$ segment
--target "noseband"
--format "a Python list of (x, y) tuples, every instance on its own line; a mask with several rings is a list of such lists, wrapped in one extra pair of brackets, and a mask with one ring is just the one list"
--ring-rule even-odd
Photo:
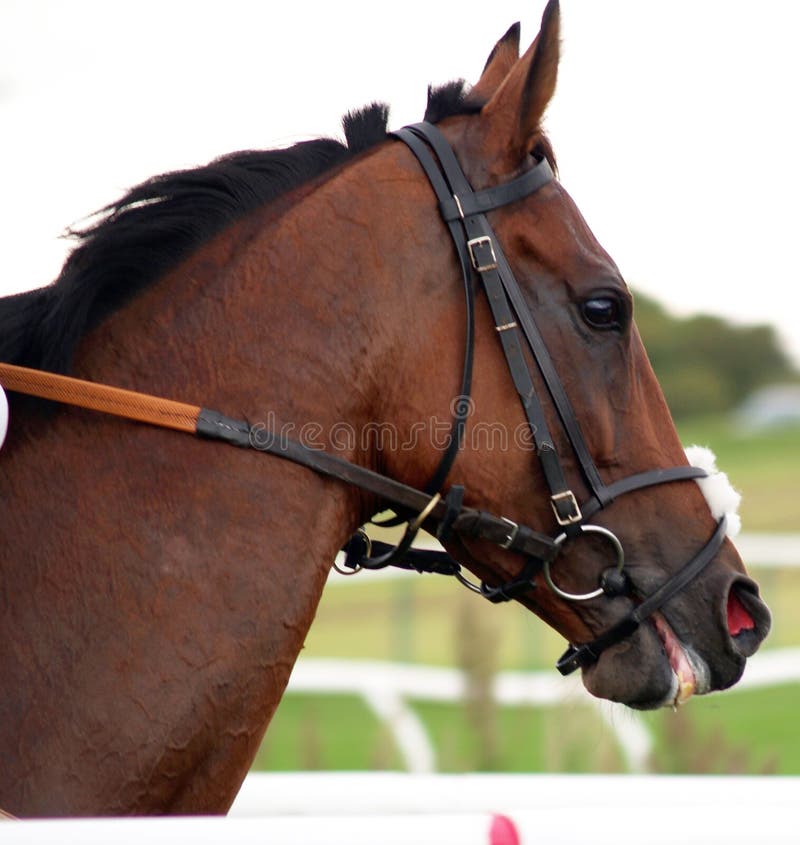
[[(553, 172), (544, 158), (515, 180), (483, 191), (473, 191), (446, 139), (432, 123), (419, 123), (393, 133), (417, 157), (438, 199), (441, 216), (451, 234), (462, 271), (466, 305), (466, 337), (461, 394), (455, 403), (449, 444), (431, 481), (423, 492), (325, 452), (208, 409), (0, 362), (0, 384), (13, 391), (87, 408), (214, 439), (281, 457), (362, 489), (393, 506), (407, 524), (401, 542), (394, 547), (372, 542), (361, 529), (345, 546), (345, 565), (351, 573), (361, 568), (376, 569), (392, 566), (451, 575), (492, 602), (508, 601), (536, 587), (535, 579), (541, 574), (546, 584), (563, 600), (580, 601), (631, 594), (636, 602), (626, 616), (590, 643), (571, 645), (556, 665), (563, 675), (596, 662), (602, 651), (631, 635), (641, 623), (682, 589), (714, 558), (726, 535), (723, 516), (710, 539), (692, 559), (647, 597), (637, 596), (625, 572), (623, 545), (610, 530), (587, 521), (621, 495), (659, 484), (706, 477), (705, 469), (683, 466), (643, 472), (606, 484), (601, 478), (534, 318), (485, 213), (525, 198), (553, 180)], [(520, 400), (550, 494), (550, 503), (560, 531), (554, 538), (508, 519), (463, 506), (464, 487), (452, 484), (445, 494), (441, 491), (462, 444), (469, 411), (474, 350), (474, 291), (476, 278), (485, 290), (509, 370)], [(525, 557), (519, 575), (498, 587), (472, 583), (463, 575), (460, 565), (445, 553), (411, 549), (412, 542), (423, 525), (443, 541), (456, 534), (460, 539), (486, 541)], [(568, 592), (557, 585), (550, 568), (564, 546), (587, 533), (604, 538), (613, 553), (614, 565), (603, 573), (598, 588), (582, 594)], [(580, 506), (568, 483), (523, 351), (523, 342), (535, 362), (574, 453), (590, 495)]]

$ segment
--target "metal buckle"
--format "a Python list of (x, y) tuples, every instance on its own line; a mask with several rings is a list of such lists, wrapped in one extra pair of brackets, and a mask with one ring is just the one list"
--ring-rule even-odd
[[(551, 496), (551, 504), (557, 523), (561, 526), (573, 525), (582, 521), (583, 517), (581, 511), (574, 494), (570, 489), (565, 491)], [(566, 500), (570, 505), (572, 514), (563, 519), (558, 509), (558, 503)]]
[[(484, 272), (498, 268), (498, 264), (491, 237), (485, 235), (468, 240), (467, 245), (473, 267), (478, 272)], [(489, 255), (485, 257), (490, 259), (482, 264), (480, 258), (475, 252), (482, 250), (488, 246)]]
[(501, 516), (501, 520), (510, 526), (510, 529), (505, 540), (501, 543), (499, 543), (500, 548), (508, 550), (516, 538), (519, 530), (519, 525), (513, 521)]

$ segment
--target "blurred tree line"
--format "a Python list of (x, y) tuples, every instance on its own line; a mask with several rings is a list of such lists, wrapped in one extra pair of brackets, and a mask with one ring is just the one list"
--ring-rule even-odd
[(635, 296), (635, 318), (651, 362), (666, 396), (672, 414), (677, 418), (700, 414), (729, 411), (736, 407), (756, 389), (767, 384), (797, 380), (798, 375), (781, 346), (774, 328), (768, 325), (735, 325), (719, 317), (704, 314), (683, 318), (673, 316), (655, 300), (637, 292)]

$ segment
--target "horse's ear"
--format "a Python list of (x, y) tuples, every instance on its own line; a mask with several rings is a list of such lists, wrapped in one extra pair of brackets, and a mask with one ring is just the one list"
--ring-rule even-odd
[(519, 22), (513, 24), (497, 43), (488, 58), (479, 81), (474, 85), (470, 91), (468, 99), (481, 103), (487, 102), (497, 90), (519, 59), (520, 25)]
[(504, 139), (505, 148), (518, 160), (528, 153), (533, 140), (540, 130), (541, 119), (555, 90), (560, 52), (560, 16), (558, 0), (550, 0), (545, 9), (539, 34), (523, 57), (518, 61), (491, 98), (482, 111), (493, 136)]

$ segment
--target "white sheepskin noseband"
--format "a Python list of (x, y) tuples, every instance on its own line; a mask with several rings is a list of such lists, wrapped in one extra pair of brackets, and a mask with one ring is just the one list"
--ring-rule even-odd
[(690, 465), (705, 469), (709, 477), (695, 479), (703, 494), (708, 504), (714, 519), (718, 520), (724, 515), (727, 520), (727, 526), (726, 535), (732, 539), (738, 535), (741, 529), (741, 518), (737, 512), (742, 497), (732, 486), (726, 473), (719, 471), (716, 466), (716, 456), (709, 448), (693, 445), (685, 448), (685, 452)]

